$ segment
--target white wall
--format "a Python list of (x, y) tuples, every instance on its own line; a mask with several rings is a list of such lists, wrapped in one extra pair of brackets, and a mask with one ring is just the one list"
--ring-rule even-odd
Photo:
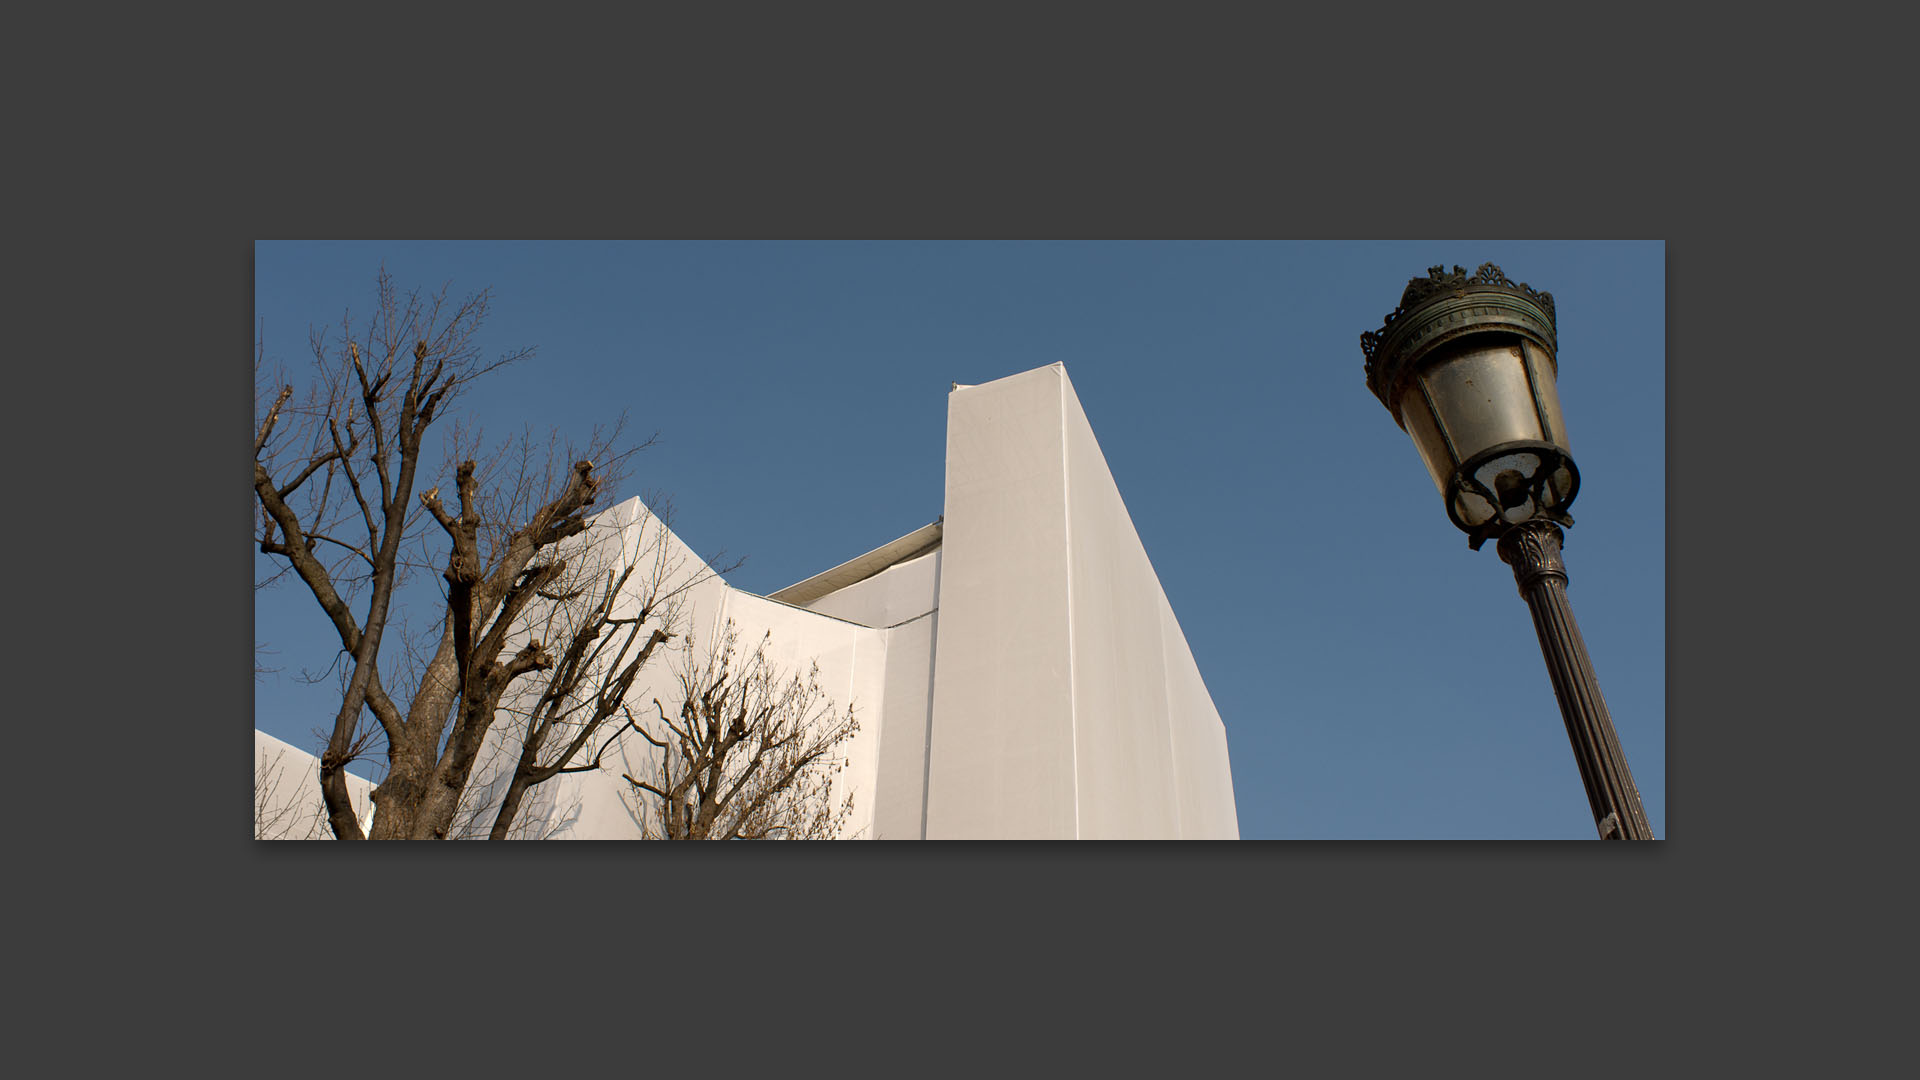
[(928, 763), (928, 738), (932, 721), (933, 662), (940, 615), (936, 611), (886, 630), (885, 682), (880, 720), (871, 734), (877, 739), (872, 834), (876, 840), (925, 839), (925, 799)]
[[(255, 777), (255, 839), (333, 839), (332, 831), (325, 819), (324, 802), (318, 782), (319, 758), (256, 729), (254, 753)], [(346, 775), (349, 798), (364, 831), (372, 820), (370, 794), (374, 784), (350, 772)]]
[(1071, 838), (1078, 835), (1067, 558), (1065, 467), (1060, 370), (1057, 365), (954, 391), (949, 396), (944, 527), (927, 804), (927, 838)]
[(1137, 838), (1238, 837), (1223, 728), (1062, 364), (950, 393), (944, 562), (941, 575), (927, 816), (927, 837)]
[(804, 606), (809, 610), (873, 627), (890, 627), (933, 611), (937, 606), (939, 577), (942, 552), (936, 551), (891, 567), (871, 577), (809, 602)]
[(854, 803), (844, 838), (872, 838), (878, 735), (883, 726), (888, 632), (821, 615), (742, 591), (730, 590), (726, 595), (720, 618), (733, 620), (740, 633), (742, 649), (751, 649), (762, 634), (769, 634), (767, 655), (779, 669), (804, 674), (812, 666), (817, 666), (819, 683), (839, 712), (851, 706), (861, 729), (839, 749), (846, 765), (835, 781), (834, 800), (853, 793)]

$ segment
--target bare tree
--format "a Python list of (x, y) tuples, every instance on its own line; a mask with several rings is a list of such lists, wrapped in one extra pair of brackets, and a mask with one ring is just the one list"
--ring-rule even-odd
[[(682, 599), (689, 590), (719, 573), (703, 565), (688, 567), (669, 533), (670, 506), (657, 495), (633, 527), (634, 537), (584, 535), (572, 560), (578, 570), (568, 588), (544, 593), (545, 605), (528, 631), (549, 640), (568, 643), (552, 668), (503, 708), (512, 729), (508, 745), (519, 745), (487, 834), (492, 840), (515, 836), (515, 822), (529, 789), (562, 775), (597, 770), (630, 728), (620, 721), (626, 697), (655, 651), (679, 635)], [(477, 810), (491, 809), (490, 800), (477, 803)]]
[[(584, 532), (603, 485), (638, 447), (616, 450), (621, 431), (596, 432), (583, 453), (541, 457), (529, 439), (481, 460), (478, 436), (456, 430), (451, 508), (437, 483), (415, 498), (426, 433), (467, 386), (488, 372), (532, 355), (527, 349), (486, 360), (476, 342), (491, 299), (485, 291), (453, 303), (446, 294), (400, 293), (382, 268), (374, 311), (361, 327), (343, 317), (339, 339), (313, 334), (314, 377), (302, 397), (283, 378), (266, 379), (264, 340), (255, 360), (258, 406), (253, 490), (260, 513), (258, 550), (279, 560), (309, 591), (339, 635), (344, 691), (320, 758), (320, 787), (329, 825), (337, 838), (445, 838), (450, 832), (490, 729), (516, 679), (563, 665), (552, 681), (558, 699), (573, 701), (584, 679), (608, 670), (594, 644), (609, 627), (637, 635), (655, 612), (631, 622), (577, 619), (556, 657), (543, 638), (524, 632), (531, 604), (579, 599), (564, 590), (571, 569), (559, 546)], [(444, 535), (444, 618), (411, 686), (390, 693), (379, 668), (396, 595), (408, 570), (428, 562), (407, 552), (435, 550), (420, 531), (423, 510)], [(372, 794), (376, 812), (366, 833), (349, 803), (345, 766), (384, 742), (387, 774)], [(615, 650), (635, 671), (657, 644), (650, 636), (640, 647)], [(613, 614), (613, 588), (596, 609)]]
[(751, 653), (741, 654), (736, 627), (729, 620), (714, 646), (701, 655), (692, 649), (679, 673), (680, 703), (673, 717), (654, 699), (659, 738), (629, 712), (627, 725), (659, 750), (655, 772), (645, 780), (623, 773), (641, 804), (650, 837), (670, 839), (839, 839), (852, 810), (852, 794), (835, 799), (834, 781), (845, 765), (836, 750), (859, 730), (852, 708), (838, 712), (819, 685), (817, 664), (804, 675), (784, 673), (768, 657), (770, 635), (763, 637)]

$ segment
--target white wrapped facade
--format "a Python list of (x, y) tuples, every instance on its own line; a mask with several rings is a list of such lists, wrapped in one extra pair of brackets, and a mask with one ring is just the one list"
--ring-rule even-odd
[[(701, 649), (731, 620), (745, 644), (769, 633), (769, 653), (788, 669), (817, 664), (821, 684), (839, 705), (852, 704), (860, 724), (835, 785), (855, 798), (846, 836), (876, 839), (1113, 839), (1238, 838), (1225, 731), (1062, 365), (953, 390), (949, 395), (944, 514), (940, 520), (842, 565), (763, 598), (706, 575), (698, 559), (634, 499), (597, 517), (594, 543), (654, 559), (669, 586), (705, 577), (679, 594), (676, 629)], [(620, 774), (652, 771), (651, 745), (630, 734), (599, 771), (564, 776), (534, 789), (516, 833), (574, 838), (638, 838), (650, 813)], [(627, 701), (675, 701), (674, 661), (661, 657), (644, 670)], [(512, 762), (499, 753), (482, 756), (474, 818), (485, 835), (487, 795), (497, 799)], [(295, 782), (284, 798), (319, 798), (309, 757)]]

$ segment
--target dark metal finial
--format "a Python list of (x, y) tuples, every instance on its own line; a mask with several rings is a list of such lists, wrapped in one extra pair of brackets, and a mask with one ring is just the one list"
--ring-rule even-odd
[[(1557, 334), (1557, 318), (1552, 294), (1523, 283), (1516, 284), (1495, 264), (1487, 262), (1470, 274), (1462, 266), (1454, 265), (1450, 271), (1440, 264), (1429, 268), (1426, 277), (1410, 279), (1396, 308), (1385, 316), (1381, 328), (1360, 335), (1368, 386), (1391, 411), (1395, 384), (1399, 381), (1409, 348), (1416, 354), (1464, 328), (1466, 323), (1488, 321), (1477, 318), (1469, 319), (1452, 329), (1427, 325), (1433, 320), (1410, 318), (1435, 302), (1457, 298), (1463, 300), (1473, 294), (1501, 294), (1521, 300), (1539, 314), (1520, 316), (1540, 343), (1552, 352)], [(1491, 322), (1510, 321), (1511, 316), (1495, 316)]]
[(1496, 264), (1486, 262), (1470, 275), (1457, 263), (1449, 273), (1443, 264), (1430, 267), (1426, 277), (1410, 279), (1396, 308), (1385, 316), (1381, 329), (1361, 334), (1361, 345), (1371, 372), (1377, 350), (1397, 321), (1434, 298), (1445, 295), (1463, 295), (1470, 289), (1506, 289), (1525, 295), (1541, 307), (1552, 326), (1557, 322), (1552, 293), (1534, 289), (1525, 283), (1515, 284)]

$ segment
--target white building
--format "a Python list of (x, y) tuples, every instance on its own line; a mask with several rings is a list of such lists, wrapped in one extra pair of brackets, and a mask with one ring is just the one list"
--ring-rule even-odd
[[(774, 658), (794, 669), (817, 663), (822, 686), (860, 719), (837, 783), (855, 796), (849, 835), (878, 839), (1111, 839), (1238, 838), (1225, 731), (1063, 367), (1057, 364), (975, 386), (956, 386), (949, 395), (944, 512), (942, 519), (768, 597), (747, 593), (711, 576), (683, 593), (679, 628), (705, 644), (731, 619), (746, 642), (768, 633)], [(534, 834), (576, 838), (638, 838), (644, 813), (620, 773), (650, 771), (652, 746), (630, 735), (600, 771), (564, 776), (533, 789), (519, 826)], [(630, 556), (657, 542), (682, 573), (701, 569), (691, 551), (632, 500), (597, 517)], [(299, 768), (304, 783), (280, 782), (277, 798), (319, 801), (313, 761), (258, 732), (256, 758), (278, 754), (279, 769)], [(674, 701), (672, 666), (655, 661), (627, 699)], [(505, 758), (495, 750), (475, 773), (481, 801), (504, 785)]]

